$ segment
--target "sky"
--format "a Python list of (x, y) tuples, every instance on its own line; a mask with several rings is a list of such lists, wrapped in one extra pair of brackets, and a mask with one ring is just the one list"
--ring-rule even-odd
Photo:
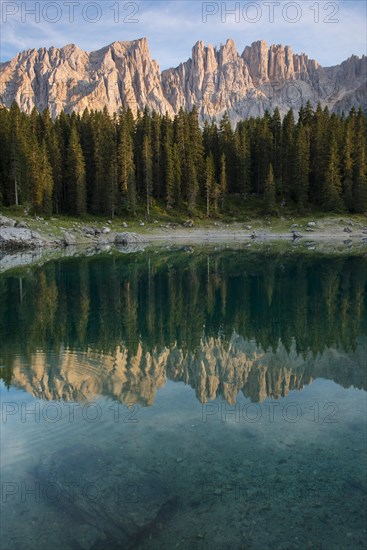
[(366, 54), (367, 34), (367, 2), (363, 0), (347, 0), (331, 1), (299, 0), (295, 2), (284, 0), (213, 2), (197, 0), (181, 0), (161, 1), (147, 0), (127, 1), (105, 0), (67, 0), (21, 1), (1, 0), (0, 58), (2, 62), (9, 60), (20, 51), (31, 48), (50, 47), (60, 47), (73, 42), (86, 51), (93, 51), (117, 40), (124, 41), (147, 37), (152, 57), (158, 61), (162, 70), (177, 65), (190, 57), (193, 46), (198, 39), (218, 47), (229, 38), (233, 39), (240, 53), (254, 41), (262, 39), (271, 44), (291, 45), (293, 53), (305, 53), (325, 67), (337, 64), (354, 54), (361, 55)]

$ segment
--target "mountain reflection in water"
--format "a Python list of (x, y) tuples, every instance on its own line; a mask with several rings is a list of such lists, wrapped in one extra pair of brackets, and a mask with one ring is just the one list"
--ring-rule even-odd
[(100, 394), (125, 403), (153, 404), (157, 391), (169, 380), (183, 382), (193, 387), (200, 403), (220, 397), (234, 405), (240, 391), (254, 402), (262, 402), (266, 397), (279, 398), (317, 378), (328, 378), (345, 387), (366, 388), (366, 302), (367, 262), (360, 257), (275, 256), (228, 250), (194, 254), (183, 250), (175, 253), (150, 253), (54, 261), (31, 271), (1, 276), (0, 283), (1, 375), (5, 383), (47, 400), (89, 400)]

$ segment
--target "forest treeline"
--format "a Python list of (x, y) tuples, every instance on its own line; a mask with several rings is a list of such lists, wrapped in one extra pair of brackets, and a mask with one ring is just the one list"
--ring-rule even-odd
[(107, 111), (85, 111), (82, 115), (62, 113), (53, 121), (48, 110), (24, 114), (15, 102), (10, 109), (0, 108), (0, 203), (5, 206), (26, 205), (35, 213), (83, 216), (87, 214), (108, 216), (133, 215), (144, 210), (149, 218), (153, 204), (158, 204), (167, 211), (195, 213), (216, 217), (225, 211), (227, 198), (234, 195), (243, 203), (249, 195), (257, 195), (263, 214), (277, 214), (280, 205), (292, 206), (300, 213), (314, 209), (335, 212), (347, 211), (361, 213), (367, 211), (367, 118), (363, 111), (352, 108), (348, 115), (331, 114), (319, 105), (314, 111), (309, 103), (302, 107), (297, 117), (291, 109), (282, 120), (277, 107), (272, 115), (267, 112), (261, 117), (240, 121), (234, 130), (226, 113), (219, 122), (207, 122), (201, 129), (197, 111), (186, 112), (182, 110), (172, 119), (147, 110), (134, 117), (130, 109), (110, 117)]

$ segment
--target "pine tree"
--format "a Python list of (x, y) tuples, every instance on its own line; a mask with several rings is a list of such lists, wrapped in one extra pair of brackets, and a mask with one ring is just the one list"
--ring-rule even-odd
[(339, 160), (339, 153), (336, 140), (333, 137), (330, 147), (329, 155), (323, 187), (322, 205), (325, 210), (334, 211), (341, 211), (343, 205), (341, 195), (342, 187)]
[(353, 209), (355, 212), (362, 213), (367, 211), (367, 155), (366, 124), (366, 120), (360, 107), (356, 118), (355, 131), (354, 156), (353, 192)]
[(310, 127), (312, 126), (314, 114), (310, 100), (308, 100), (305, 106), (302, 105), (299, 112), (299, 123), (301, 123), (303, 127)]
[(42, 131), (47, 147), (48, 159), (51, 166), (53, 178), (53, 187), (52, 208), (56, 215), (59, 211), (60, 201), (60, 193), (62, 185), (62, 172), (61, 153), (59, 143), (54, 124), (50, 115), (49, 109), (45, 109), (41, 115)]
[(320, 104), (318, 104), (314, 115), (312, 131), (311, 148), (311, 175), (310, 179), (311, 193), (314, 203), (318, 204), (322, 204), (324, 195), (324, 187), (325, 177), (328, 161), (329, 140), (328, 123), (329, 122), (328, 113), (323, 111)]
[(275, 209), (275, 184), (273, 168), (271, 162), (269, 165), (268, 172), (264, 187), (264, 212), (268, 214), (273, 214)]
[(210, 214), (211, 202), (211, 198), (212, 198), (215, 185), (215, 166), (213, 156), (210, 152), (210, 155), (206, 157), (205, 183), (206, 203), (206, 214), (209, 219)]
[(237, 126), (235, 134), (236, 161), (237, 183), (237, 188), (241, 193), (245, 195), (250, 192), (251, 186), (251, 163), (249, 139), (248, 137), (246, 128), (243, 126)]
[(166, 134), (164, 140), (163, 152), (164, 162), (164, 171), (166, 190), (166, 204), (168, 210), (172, 209), (175, 203), (175, 170), (173, 154), (172, 134), (172, 130), (167, 125), (166, 130)]
[(226, 157), (224, 153), (223, 153), (221, 157), (220, 166), (220, 182), (219, 180), (220, 188), (220, 192), (222, 208), (222, 212), (224, 209), (225, 197), (227, 189), (227, 170)]
[(118, 170), (119, 184), (122, 195), (123, 206), (123, 210), (131, 213), (135, 213), (136, 207), (136, 193), (135, 174), (134, 155), (133, 140), (131, 122), (127, 113), (125, 113), (120, 115), (119, 129), (120, 133), (118, 148)]
[(188, 186), (187, 190), (188, 196), (188, 210), (190, 215), (194, 214), (197, 203), (197, 198), (200, 191), (200, 185), (202, 180), (204, 169), (203, 163), (204, 157), (204, 151), (202, 135), (199, 124), (197, 109), (194, 107), (188, 115), (188, 121), (186, 137), (187, 142), (186, 146), (187, 154), (187, 159)]
[(269, 163), (272, 163), (273, 153), (273, 137), (270, 126), (271, 124), (271, 119), (269, 114), (266, 110), (264, 117), (259, 122), (259, 129), (257, 139), (257, 158), (256, 163), (258, 168), (257, 177), (257, 193), (262, 195), (264, 191), (264, 182), (267, 176)]
[(113, 217), (116, 209), (117, 197), (117, 186), (115, 162), (116, 164), (115, 128), (106, 108), (101, 112), (96, 113), (93, 122), (95, 166), (95, 186), (93, 200), (92, 204), (93, 212), (97, 214), (102, 214)]
[(32, 187), (32, 200), (33, 212), (36, 214), (43, 213), (49, 216), (52, 212), (52, 193), (53, 185), (52, 170), (47, 155), (47, 150), (45, 141), (44, 139), (41, 146), (35, 143), (32, 148), (32, 152), (30, 158), (30, 179)]
[(342, 185), (343, 199), (346, 206), (349, 210), (353, 209), (353, 174), (354, 170), (353, 147), (353, 125), (352, 121), (349, 117), (346, 124), (344, 135), (343, 154), (343, 178)]
[(275, 107), (272, 118), (271, 119), (270, 126), (273, 138), (272, 142), (273, 146), (271, 161), (274, 168), (274, 176), (278, 193), (281, 194), (282, 192), (282, 130), (282, 122), (280, 112), (278, 107)]
[[(69, 213), (69, 207), (67, 197), (68, 193), (67, 192), (67, 161), (68, 147), (70, 136), (70, 126), (71, 122), (70, 115), (66, 115), (64, 111), (62, 111), (55, 121), (55, 129), (61, 157), (61, 165), (64, 170), (64, 174), (61, 178), (61, 187), (58, 191), (58, 196), (59, 212)], [(88, 181), (89, 185), (91, 183), (89, 179)]]
[(66, 163), (66, 190), (67, 194), (66, 198), (66, 202), (68, 209), (68, 213), (79, 216), (85, 215), (86, 211), (86, 191), (85, 170), (85, 166), (83, 154), (79, 139), (78, 133), (75, 124), (71, 128), (70, 138), (67, 150)]
[(34, 199), (34, 211), (43, 211), (41, 212), (47, 215), (52, 215), (52, 202), (53, 186), (54, 184), (52, 168), (49, 161), (46, 141), (43, 139), (38, 155), (39, 160), (37, 174), (37, 190), (35, 190)]
[(309, 148), (308, 129), (300, 122), (297, 129), (297, 133), (295, 147), (295, 162), (294, 185), (294, 194), (293, 198), (297, 205), (297, 208), (300, 213), (304, 213), (305, 208), (308, 202), (309, 180)]
[(181, 164), (179, 152), (179, 147), (177, 143), (174, 143), (172, 151), (173, 167), (174, 181), (174, 186), (175, 204), (177, 208), (181, 206), (181, 176), (182, 178), (181, 169)]
[(177, 205), (180, 206), (183, 198), (187, 198), (187, 183), (189, 175), (188, 174), (188, 151), (186, 135), (187, 135), (187, 123), (184, 111), (180, 107), (179, 113), (175, 116), (174, 123), (174, 142), (177, 146), (180, 168), (181, 179), (180, 184), (177, 189), (179, 193), (177, 197)]
[(143, 148), (142, 153), (144, 176), (144, 180), (146, 200), (146, 214), (149, 219), (150, 214), (150, 210), (152, 201), (153, 179), (152, 158), (152, 154), (150, 137), (148, 134), (143, 137)]
[[(29, 189), (27, 171), (28, 173), (29, 156), (31, 152), (30, 142), (37, 144), (36, 140), (31, 134), (29, 128), (30, 118), (25, 119), (17, 104), (13, 103), (10, 109), (8, 120), (8, 160), (2, 193), (5, 204), (10, 205), (14, 204), (18, 205), (29, 198)], [(6, 155), (6, 148), (2, 153)]]
[(286, 197), (291, 197), (292, 195), (294, 184), (294, 171), (295, 167), (294, 158), (295, 125), (293, 109), (290, 109), (283, 120), (282, 137), (283, 152), (282, 161), (283, 192)]
[(153, 186), (155, 197), (160, 198), (163, 192), (162, 179), (162, 137), (161, 135), (162, 131), (161, 126), (162, 122), (162, 118), (155, 112), (153, 111), (151, 129), (152, 127), (152, 137), (151, 141), (152, 145), (152, 155), (153, 177)]
[[(232, 192), (239, 191), (236, 187), (237, 183), (237, 178), (235, 172), (235, 158), (234, 135), (227, 112), (225, 112), (220, 121), (219, 126), (218, 133), (220, 154), (219, 159), (221, 159), (223, 154), (225, 155), (226, 163), (226, 187)], [(219, 170), (222, 170), (221, 165)]]

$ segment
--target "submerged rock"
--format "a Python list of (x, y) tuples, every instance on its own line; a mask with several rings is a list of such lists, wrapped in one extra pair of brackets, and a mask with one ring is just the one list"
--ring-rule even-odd
[(63, 512), (79, 517), (79, 523), (94, 530), (90, 548), (97, 541), (107, 538), (118, 543), (121, 548), (134, 547), (134, 543), (144, 539), (166, 515), (168, 510), (172, 514), (176, 511), (178, 498), (169, 494), (164, 478), (156, 474), (142, 470), (122, 454), (116, 455), (92, 445), (81, 444), (64, 448), (46, 457), (41, 462), (35, 470), (35, 475), (42, 486), (57, 486), (59, 496), (57, 504)]
[(36, 248), (42, 246), (43, 242), (42, 238), (37, 232), (22, 228), (16, 227), (0, 227), (0, 247), (7, 250)]

